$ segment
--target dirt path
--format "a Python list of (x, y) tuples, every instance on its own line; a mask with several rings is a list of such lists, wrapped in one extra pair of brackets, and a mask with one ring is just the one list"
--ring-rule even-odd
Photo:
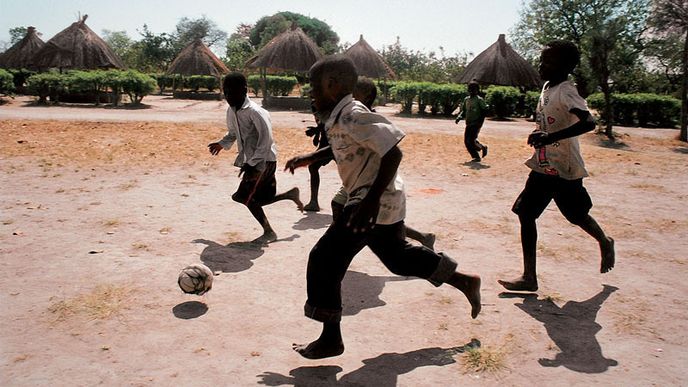
[[(481, 136), (492, 152), (480, 166), (464, 165), (467, 156), (456, 126), (449, 120), (396, 117), (394, 107), (379, 109), (410, 134), (401, 144), (405, 155), (402, 167), (409, 194), (408, 224), (438, 234), (436, 248), (456, 258), (463, 269), (483, 277), (483, 313), (472, 321), (464, 297), (448, 287), (435, 288), (421, 280), (393, 276), (366, 250), (355, 259), (344, 281), (346, 354), (322, 361), (305, 361), (291, 350), (291, 344), (316, 338), (320, 325), (303, 317), (307, 253), (330, 222), (329, 212), (300, 214), (291, 204), (280, 202), (265, 210), (281, 240), (262, 249), (245, 245), (260, 232), (247, 210), (229, 199), (238, 182), (231, 152), (211, 158), (204, 145), (223, 134), (224, 106), (215, 102), (192, 103), (160, 99), (144, 110), (50, 107), (25, 107), (20, 100), (0, 107), (0, 209), (0, 244), (5, 274), (0, 280), (0, 307), (5, 312), (0, 324), (0, 381), (7, 386), (60, 385), (368, 385), (372, 386), (463, 385), (686, 385), (688, 357), (688, 286), (685, 281), (688, 222), (686, 183), (688, 148), (676, 140), (676, 130), (619, 129), (623, 145), (607, 146), (591, 133), (581, 141), (591, 178), (585, 182), (595, 204), (592, 214), (617, 242), (617, 266), (610, 274), (598, 274), (599, 253), (592, 238), (567, 223), (552, 204), (539, 221), (540, 290), (535, 297), (504, 296), (495, 279), (516, 275), (521, 268), (518, 220), (509, 210), (528, 173), (522, 162), (530, 153), (523, 140), (530, 129), (529, 122), (488, 122)], [(303, 132), (310, 119), (308, 114), (275, 111), (272, 116), (281, 164), (291, 156), (311, 149)], [(201, 261), (220, 273), (206, 297), (182, 295), (175, 282), (182, 266)], [(322, 169), (321, 203), (326, 205), (339, 185), (333, 164)], [(308, 191), (307, 170), (294, 175), (278, 172), (278, 190), (296, 186)], [(480, 342), (480, 350), (463, 353), (474, 338)], [(488, 371), (477, 371), (470, 362), (477, 359)]]

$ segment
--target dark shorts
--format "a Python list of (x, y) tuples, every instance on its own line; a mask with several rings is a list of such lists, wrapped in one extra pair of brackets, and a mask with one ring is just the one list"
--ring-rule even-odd
[(517, 198), (512, 208), (513, 212), (521, 216), (526, 216), (534, 218), (538, 218), (543, 212), (553, 198), (558, 208), (568, 221), (574, 223), (578, 222), (587, 216), (592, 206), (592, 202), (590, 197), (582, 182), (583, 179), (567, 180), (557, 176), (552, 176), (539, 173), (532, 171), (529, 176), (524, 189)]
[(246, 205), (252, 200), (260, 204), (264, 204), (270, 202), (274, 197), (276, 193), (276, 180), (275, 176), (276, 166), (276, 162), (265, 162), (265, 167), (264, 171), (247, 171), (242, 175), (242, 179), (237, 190), (231, 198), (236, 201)]

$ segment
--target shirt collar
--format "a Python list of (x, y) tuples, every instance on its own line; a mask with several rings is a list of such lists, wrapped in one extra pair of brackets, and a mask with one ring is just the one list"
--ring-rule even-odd
[(334, 108), (330, 114), (326, 124), (327, 129), (328, 128), (332, 127), (335, 123), (341, 112), (347, 105), (353, 102), (353, 98), (352, 94), (347, 94), (349, 95), (344, 96)]
[(238, 111), (238, 110), (242, 110), (250, 106), (251, 101), (247, 94), (242, 105), (237, 109), (233, 108), (233, 110)]

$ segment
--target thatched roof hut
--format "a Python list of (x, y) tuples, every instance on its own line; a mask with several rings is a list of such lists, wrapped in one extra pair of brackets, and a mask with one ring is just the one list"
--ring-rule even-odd
[(229, 69), (225, 65), (200, 39), (196, 39), (182, 50), (173, 61), (167, 70), (167, 74), (194, 75), (210, 75), (220, 78), (225, 74), (229, 73)]
[(322, 55), (317, 45), (298, 27), (292, 27), (292, 28), (275, 37), (246, 62), (246, 66), (256, 68), (263, 68), (273, 71), (285, 70), (290, 71), (307, 72), (313, 64), (320, 59)]
[(375, 50), (364, 40), (363, 35), (360, 35), (360, 40), (345, 51), (344, 55), (349, 57), (354, 63), (357, 69), (359, 75), (361, 75), (372, 78), (397, 78), (394, 72), (384, 60), (380, 54)]
[(109, 46), (94, 32), (84, 23), (88, 15), (84, 15), (83, 18), (57, 34), (46, 43), (44, 47), (35, 54), (33, 61), (34, 66), (40, 68), (98, 69), (117, 68), (124, 68), (124, 64)]
[(22, 39), (0, 55), (0, 68), (16, 68), (14, 69), (28, 68), (32, 67), (32, 60), (36, 52), (40, 50), (45, 44), (41, 38), (37, 35), (35, 27), (32, 26), (27, 28), (27, 33)]
[(524, 59), (506, 43), (504, 34), (500, 34), (498, 40), (477, 56), (466, 68), (458, 80), (459, 83), (467, 83), (474, 80), (482, 84), (489, 84), (509, 86), (519, 86), (531, 88), (537, 88), (542, 84), (538, 73), (532, 65)]

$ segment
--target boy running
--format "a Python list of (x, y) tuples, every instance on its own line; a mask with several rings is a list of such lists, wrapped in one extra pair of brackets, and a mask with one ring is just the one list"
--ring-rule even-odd
[(461, 119), (465, 119), (466, 123), (464, 138), (464, 144), (472, 158), (471, 162), (480, 162), (481, 158), (480, 151), (482, 154), (482, 158), (486, 157), (488, 151), (488, 147), (480, 143), (477, 138), (484, 122), (488, 109), (488, 105), (479, 94), (479, 84), (472, 80), (468, 85), (469, 96), (464, 99), (461, 105), (460, 112), (455, 121), (457, 125)]

